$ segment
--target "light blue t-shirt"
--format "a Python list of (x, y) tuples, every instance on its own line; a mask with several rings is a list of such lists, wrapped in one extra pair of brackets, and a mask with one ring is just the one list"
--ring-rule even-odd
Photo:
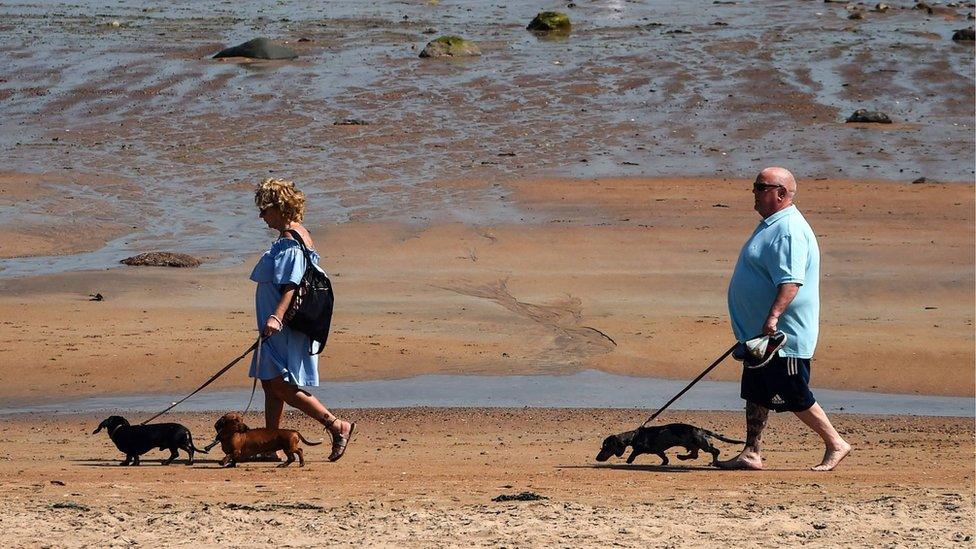
[[(281, 331), (264, 340), (261, 350), (260, 365), (257, 361), (257, 353), (253, 354), (249, 376), (261, 379), (271, 379), (281, 375), (286, 383), (299, 386), (318, 386), (318, 355), (309, 355), (309, 339), (305, 334), (294, 331), (286, 326)], [(306, 261), (301, 247), (296, 240), (280, 238), (260, 257), (249, 278), (256, 282), (255, 305), (258, 330), (262, 330), (267, 319), (274, 311), (282, 296), (282, 285), (300, 283), (306, 269)], [(312, 262), (317, 265), (319, 257), (313, 250), (310, 254)]]
[(778, 329), (787, 334), (787, 343), (779, 352), (780, 356), (800, 358), (812, 358), (817, 344), (819, 329), (819, 276), (820, 256), (816, 237), (810, 226), (796, 207), (791, 205), (761, 221), (740, 252), (728, 289), (728, 306), (734, 334), (738, 341), (743, 342), (760, 334), (781, 283), (800, 283), (797, 295), (778, 320)]

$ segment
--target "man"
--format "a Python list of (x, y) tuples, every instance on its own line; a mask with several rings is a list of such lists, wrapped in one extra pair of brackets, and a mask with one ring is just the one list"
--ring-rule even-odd
[(767, 421), (769, 410), (792, 412), (823, 439), (826, 448), (822, 462), (811, 469), (818, 471), (832, 471), (847, 455), (852, 448), (837, 432), (809, 389), (810, 363), (817, 341), (819, 326), (819, 250), (814, 233), (793, 202), (798, 187), (793, 175), (784, 168), (772, 167), (760, 171), (753, 186), (756, 210), (763, 218), (740, 252), (728, 289), (728, 305), (734, 333), (739, 342), (743, 342), (760, 334), (772, 334), (779, 329), (787, 335), (787, 343), (770, 362), (763, 367), (743, 370), (740, 396), (746, 400), (747, 439), (745, 447), (737, 457), (717, 463), (720, 468), (762, 470), (762, 433)]

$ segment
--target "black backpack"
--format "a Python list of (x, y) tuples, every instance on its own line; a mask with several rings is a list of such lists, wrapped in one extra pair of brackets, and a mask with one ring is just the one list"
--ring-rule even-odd
[[(299, 233), (294, 230), (287, 230), (300, 245), (306, 260), (306, 269), (301, 281), (294, 293), (288, 308), (283, 316), (283, 322), (291, 328), (310, 337), (309, 352), (312, 356), (321, 353), (327, 341), (334, 307), (334, 296), (331, 283), (325, 272), (312, 263), (310, 253)], [(319, 350), (314, 352), (314, 342), (319, 342)]]

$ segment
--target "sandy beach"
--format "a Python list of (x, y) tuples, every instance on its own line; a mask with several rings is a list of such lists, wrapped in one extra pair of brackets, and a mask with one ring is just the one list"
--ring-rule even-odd
[[(356, 3), (304, 4), (85, 1), (68, 5), (36, 0), (0, 6), (0, 145), (5, 161), (0, 177), (0, 411), (43, 403), (58, 411), (0, 415), (0, 545), (10, 547), (202, 546), (539, 547), (701, 547), (785, 544), (837, 547), (966, 547), (976, 538), (973, 417), (831, 414), (854, 450), (835, 472), (812, 473), (823, 452), (818, 439), (791, 416), (776, 415), (767, 429), (764, 472), (720, 472), (703, 458), (659, 467), (657, 457), (595, 462), (601, 439), (642, 422), (646, 410), (547, 408), (350, 408), (337, 411), (359, 422), (358, 435), (343, 461), (328, 463), (328, 445), (308, 448), (309, 466), (278, 469), (270, 462), (218, 469), (219, 449), (192, 465), (159, 466), (160, 452), (150, 452), (141, 467), (117, 467), (121, 455), (95, 426), (111, 412), (146, 420), (146, 412), (73, 408), (84, 397), (169, 398), (190, 391), (251, 344), (256, 335), (250, 268), (275, 237), (252, 206), (253, 185), (267, 175), (295, 180), (309, 197), (308, 226), (338, 297), (330, 343), (321, 359), (319, 392), (328, 406), (337, 381), (402, 380), (431, 373), (458, 376), (560, 376), (590, 371), (655, 380), (690, 380), (733, 342), (724, 297), (739, 248), (758, 222), (750, 183), (763, 165), (785, 165), (798, 176), (797, 204), (815, 230), (822, 256), (820, 340), (813, 366), (812, 388), (972, 399), (976, 394), (976, 154), (972, 41), (952, 40), (955, 30), (972, 26), (972, 4), (890, 6), (785, 1), (681, 3), (597, 1), (547, 6), (419, 0), (373, 2), (368, 15)], [(217, 50), (263, 35), (296, 50), (293, 62), (211, 58)], [(688, 422), (737, 438), (744, 436), (742, 413), (671, 410), (659, 420)], [(451, 33), (477, 42), (483, 54), (475, 58), (430, 60), (417, 57), (427, 41)], [(194, 270), (120, 266), (119, 260), (151, 250), (188, 253), (204, 262)], [(542, 8), (567, 9), (574, 25), (569, 36), (534, 36), (524, 26)], [(161, 419), (186, 423), (202, 447), (223, 411), (175, 411)], [(243, 363), (209, 389), (250, 389)], [(284, 423), (317, 441), (325, 434), (307, 418), (290, 412)], [(892, 124), (845, 123), (860, 108), (884, 111)], [(707, 379), (735, 382), (740, 368), (730, 360)], [(492, 501), (524, 491), (541, 497), (532, 501)], [(738, 445), (719, 443), (724, 458)]]
[[(752, 474), (716, 471), (703, 459), (657, 467), (657, 458), (599, 464), (593, 459), (603, 436), (631, 428), (644, 418), (641, 410), (461, 409), (340, 410), (360, 422), (359, 435), (343, 462), (329, 464), (321, 447), (308, 449), (309, 466), (279, 470), (267, 463), (247, 463), (235, 470), (219, 470), (211, 455), (192, 466), (159, 467), (152, 452), (138, 469), (116, 467), (120, 456), (104, 435), (90, 435), (102, 416), (65, 413), (7, 416), (2, 423), (0, 466), (8, 496), (0, 510), (4, 546), (239, 545), (440, 547), (471, 546), (707, 546), (768, 541), (836, 546), (940, 546), (972, 542), (974, 512), (972, 419), (841, 415), (834, 420), (856, 449), (837, 471), (824, 475), (805, 470), (821, 457), (818, 439), (786, 416), (774, 416), (767, 437), (767, 471)], [(330, 266), (340, 303), (331, 343), (320, 362), (327, 404), (330, 380), (394, 379), (429, 373), (480, 375), (561, 374), (590, 369), (641, 376), (690, 379), (731, 340), (724, 308), (724, 288), (739, 242), (757, 220), (748, 209), (748, 180), (611, 180), (550, 180), (507, 186), (503, 192), (527, 217), (519, 225), (414, 227), (384, 223), (350, 223), (313, 230)], [(825, 257), (823, 337), (812, 380), (815, 387), (941, 395), (973, 396), (973, 235), (956, 229), (973, 225), (973, 186), (821, 181), (803, 185), (803, 206), (814, 221)], [(251, 343), (254, 332), (246, 265), (224, 269), (128, 268), (3, 280), (0, 310), (5, 312), (1, 401), (9, 405), (59, 401), (82, 396), (189, 391)], [(738, 413), (670, 412), (658, 421), (686, 421), (741, 438), (743, 421)], [(164, 415), (184, 424), (205, 441), (219, 412)], [(243, 364), (216, 382), (216, 388), (249, 387)], [(309, 419), (291, 414), (285, 423), (319, 439), (323, 434)], [(492, 498), (527, 491), (549, 499), (524, 502), (492, 502)], [(736, 365), (716, 369), (711, 379), (736, 379)], [(721, 444), (725, 457), (737, 446)]]
[[(402, 409), (342, 411), (360, 422), (362, 433), (346, 459), (328, 464), (322, 446), (306, 449), (307, 467), (278, 469), (271, 463), (243, 463), (235, 469), (218, 469), (212, 453), (190, 467), (178, 462), (162, 468), (154, 451), (139, 468), (115, 466), (119, 456), (103, 433), (90, 434), (102, 417), (61, 414), (51, 417), (22, 416), (2, 425), (0, 463), (6, 497), (0, 507), (0, 542), (5, 546), (288, 546), (475, 547), (536, 546), (700, 547), (751, 544), (760, 539), (793, 545), (862, 547), (889, 546), (947, 547), (971, 545), (973, 520), (972, 419), (838, 416), (835, 421), (856, 449), (839, 470), (825, 476), (805, 469), (820, 459), (817, 438), (783, 415), (772, 418), (767, 437), (767, 472), (727, 472), (710, 468), (706, 459), (680, 462), (670, 452), (672, 466), (659, 468), (657, 457), (642, 456), (631, 467), (616, 459), (603, 465), (593, 460), (603, 435), (641, 421), (633, 412), (606, 410)], [(738, 413), (671, 413), (668, 420), (691, 422), (729, 435), (741, 429)], [(216, 414), (174, 414), (201, 439), (211, 433)], [(289, 415), (286, 422), (313, 439), (322, 433), (307, 419)], [(530, 492), (546, 499), (495, 503), (494, 497)], [(717, 443), (726, 456), (734, 445)]]

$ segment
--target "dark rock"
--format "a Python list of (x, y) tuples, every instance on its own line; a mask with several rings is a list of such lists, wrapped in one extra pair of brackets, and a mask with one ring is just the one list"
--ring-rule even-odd
[(848, 17), (849, 20), (863, 20), (864, 16), (863, 12), (859, 11), (853, 11)]
[(720, 203), (713, 204), (712, 208), (728, 208), (730, 207), (726, 204), (721, 203)]
[(562, 32), (569, 32), (571, 29), (571, 22), (567, 15), (560, 12), (546, 11), (538, 13), (534, 19), (526, 26), (527, 30), (538, 32), (549, 32), (553, 31)]
[(266, 38), (257, 38), (242, 44), (222, 50), (213, 56), (213, 58), (240, 57), (259, 59), (293, 59), (299, 56), (293, 49), (278, 45)]
[(976, 40), (976, 31), (972, 28), (965, 28), (954, 31), (952, 38), (953, 41), (972, 41)]
[(502, 494), (491, 499), (495, 502), (520, 501), (536, 501), (550, 499), (547, 497), (531, 492), (525, 491), (517, 494)]
[(340, 126), (360, 126), (369, 125), (368, 121), (362, 119), (352, 118), (345, 118), (343, 119), (337, 120), (332, 124)]
[(312, 41), (310, 38), (304, 37), (302, 37), (297, 40), (300, 43), (310, 42)]
[(890, 8), (889, 4), (883, 3), (879, 3), (874, 7), (873, 11), (883, 13), (883, 12), (887, 12)]
[(192, 256), (186, 254), (154, 251), (141, 254), (121, 260), (121, 263), (132, 266), (155, 266), (178, 267), (182, 268), (191, 267), (196, 267), (202, 264), (200, 260)]
[(927, 182), (927, 179), (924, 177), (920, 177), (912, 181), (912, 184), (923, 184)]
[(84, 505), (72, 502), (56, 502), (50, 505), (50, 509), (69, 509), (83, 511), (89, 511), (89, 507)]
[(869, 123), (890, 124), (893, 122), (888, 115), (879, 111), (869, 111), (865, 109), (857, 109), (851, 116), (846, 119), (846, 123)]
[(934, 13), (933, 8), (928, 4), (924, 2), (920, 1), (914, 5), (912, 9), (915, 10), (926, 11), (926, 13), (930, 15)]
[(101, 301), (105, 300), (103, 295), (99, 293), (94, 293), (96, 294), (89, 294), (90, 301)]
[(429, 42), (419, 56), (420, 58), (454, 57), (474, 56), (481, 55), (480, 49), (474, 43), (457, 36), (441, 36)]

